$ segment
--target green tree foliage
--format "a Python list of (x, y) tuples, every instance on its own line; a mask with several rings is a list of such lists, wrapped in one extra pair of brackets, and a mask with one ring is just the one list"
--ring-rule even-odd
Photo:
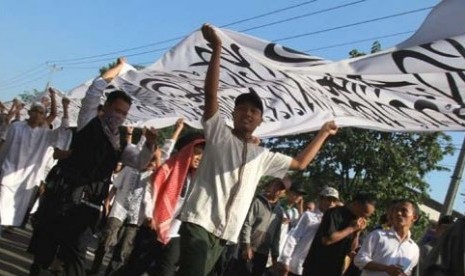
[(381, 51), (381, 45), (379, 41), (375, 41), (372, 45), (371, 49), (371, 53), (375, 53)]
[[(117, 65), (116, 61), (114, 62), (112, 62), (105, 66), (99, 68), (99, 74), (101, 75), (103, 74), (111, 68)], [(145, 66), (139, 65), (133, 65), (133, 67), (137, 70), (141, 70), (145, 68)]]
[[(426, 174), (433, 171), (448, 170), (438, 164), (445, 156), (453, 153), (453, 146), (451, 142), (451, 137), (441, 132), (429, 133), (415, 133), (383, 132), (353, 128), (345, 128), (339, 130), (337, 134), (329, 139), (311, 165), (304, 171), (292, 173), (291, 178), (296, 182), (304, 183), (304, 187), (309, 191), (309, 199), (316, 198), (322, 187), (326, 185), (332, 186), (339, 190), (342, 199), (347, 203), (357, 192), (366, 192), (376, 195), (378, 200), (378, 208), (371, 225), (377, 224), (377, 220), (391, 200), (405, 198), (412, 199), (420, 203), (424, 197), (428, 196), (429, 185), (424, 179)], [(315, 134), (301, 134), (270, 139), (264, 141), (265, 146), (274, 150), (293, 156), (300, 152), (313, 138)], [(426, 226), (427, 221), (424, 217), (415, 231), (417, 239)], [(354, 49), (350, 56), (355, 57), (364, 54)], [(374, 43), (372, 49), (379, 51), (380, 47), (379, 43)]]
[(19, 94), (18, 96), (21, 101), (25, 103), (32, 103), (37, 100), (36, 99), (39, 94), (43, 92), (36, 89), (34, 89), (30, 91), (24, 91), (24, 92)]
[[(407, 198), (420, 202), (427, 194), (429, 186), (424, 177), (428, 172), (448, 169), (439, 165), (444, 156), (453, 152), (451, 137), (441, 132), (431, 133), (391, 133), (352, 128), (339, 129), (338, 134), (330, 138), (310, 166), (304, 171), (296, 172), (291, 175), (293, 182), (304, 183), (304, 187), (308, 190), (311, 198), (316, 198), (322, 187), (329, 185), (339, 190), (342, 199), (347, 202), (358, 192), (366, 192), (376, 195), (378, 202), (378, 210), (374, 218), (374, 225), (384, 211), (390, 201), (394, 199)], [(301, 134), (265, 140), (265, 146), (277, 151), (293, 156), (302, 150), (308, 142), (313, 139), (314, 134)], [(416, 233), (417, 238), (428, 222), (425, 217), (420, 223)]]
[(116, 60), (115, 62), (112, 62), (107, 65), (108, 66), (104, 66), (100, 68), (99, 69), (99, 74), (102, 75), (111, 68), (115, 66), (116, 66), (117, 62), (116, 64)]

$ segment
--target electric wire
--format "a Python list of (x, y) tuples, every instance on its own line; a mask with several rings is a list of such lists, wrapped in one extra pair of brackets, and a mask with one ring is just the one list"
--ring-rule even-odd
[(424, 8), (422, 8), (393, 14), (386, 16), (379, 17), (371, 19), (343, 25), (338, 26), (319, 30), (300, 34), (285, 37), (279, 38), (272, 40), (274, 42), (284, 41), (303, 37), (318, 34), (350, 27), (356, 26), (360, 25), (374, 22), (388, 19), (406, 15), (420, 12), (432, 9), (434, 7), (432, 6)]
[[(116, 51), (89, 56), (75, 58), (63, 59), (50, 60), (49, 62), (54, 63), (83, 60), (107, 56), (108, 56), (141, 49), (166, 43), (176, 41), (182, 39), (188, 35), (188, 34), (172, 38), (151, 43), (139, 46), (124, 49)], [(219, 26), (221, 28), (229, 27), (237, 24), (261, 18), (281, 12), (285, 11), (313, 3), (319, 0), (312, 0), (282, 8), (251, 17), (235, 21)]]

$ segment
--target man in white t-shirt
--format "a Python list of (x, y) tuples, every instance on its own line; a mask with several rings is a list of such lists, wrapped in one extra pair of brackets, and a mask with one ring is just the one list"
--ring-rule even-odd
[(325, 187), (320, 193), (318, 204), (318, 209), (314, 211), (306, 211), (302, 216), (293, 230), (287, 237), (287, 238), (283, 243), (283, 248), (277, 262), (280, 263), (279, 267), (283, 275), (293, 276), (296, 275), (302, 275), (303, 271), (303, 264), (322, 219), (324, 212), (329, 209), (337, 206), (336, 204), (339, 199), (339, 194), (337, 190), (331, 187)]
[(287, 192), (287, 203), (282, 205), (283, 213), (283, 218), (281, 228), (279, 248), (280, 253), (283, 249), (284, 243), (289, 235), (297, 224), (300, 218), (303, 213), (303, 197), (307, 194), (302, 184), (300, 183), (294, 183)]
[(184, 222), (180, 228), (181, 243), (180, 269), (178, 275), (206, 275), (210, 272), (220, 255), (227, 241), (236, 243), (260, 178), (265, 175), (283, 178), (288, 170), (305, 169), (317, 153), (327, 138), (336, 133), (337, 127), (334, 122), (327, 122), (307, 147), (294, 158), (278, 153), (272, 152), (253, 143), (253, 133), (263, 120), (263, 105), (260, 98), (254, 91), (242, 94), (236, 98), (233, 113), (234, 128), (230, 129), (219, 114), (218, 93), (222, 41), (211, 26), (205, 24), (202, 28), (203, 36), (211, 45), (212, 51), (205, 82), (205, 104), (202, 122), (206, 140), (206, 144), (202, 161), (198, 169), (191, 189), (186, 199), (180, 218)]

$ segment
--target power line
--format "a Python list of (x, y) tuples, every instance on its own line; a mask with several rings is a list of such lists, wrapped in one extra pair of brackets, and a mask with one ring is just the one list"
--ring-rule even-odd
[(18, 75), (18, 77), (9, 81), (4, 83), (0, 83), (0, 88), (4, 89), (6, 87), (8, 90), (8, 87), (14, 86), (15, 87), (25, 80), (30, 79), (33, 77), (44, 73), (44, 71), (48, 71), (50, 74), (58, 68), (55, 64), (51, 64), (46, 68), (44, 68), (39, 71), (35, 70), (29, 70), (29, 73), (22, 74), (20, 79)]
[(272, 41), (275, 42), (289, 40), (298, 38), (327, 32), (336, 30), (355, 26), (364, 24), (383, 20), (397, 17), (405, 15), (419, 12), (432, 9), (434, 7), (432, 6), (424, 8), (418, 9), (417, 9), (405, 12), (398, 13), (372, 19), (362, 21), (330, 28), (315, 31), (296, 35), (281, 38), (275, 39)]
[[(394, 14), (363, 21), (344, 25), (325, 29), (303, 34), (287, 37), (279, 38), (272, 41), (280, 41), (287, 40), (299, 37), (308, 36), (316, 34), (324, 33), (332, 31), (339, 29), (351, 27), (359, 25), (373, 22), (387, 19), (401, 16), (422, 11), (431, 9), (432, 7), (423, 8)], [(59, 64), (73, 65), (94, 63), (113, 60), (117, 56), (112, 56), (114, 57), (107, 58), (88, 61), (64, 62)], [(302, 16), (294, 16), (285, 20), (275, 21), (268, 24), (254, 27), (247, 29), (255, 29), (264, 27), (293, 20), (302, 17)], [(150, 53), (162, 51), (171, 48), (169, 47), (158, 48), (158, 49), (131, 54), (125, 56), (136, 56), (145, 54)], [(337, 8), (341, 8), (343, 6), (339, 6), (330, 8), (309, 14), (304, 15), (309, 16), (318, 13), (327, 12), (333, 10)], [(367, 0), (359, 0), (361, 1), (352, 2), (344, 5), (344, 6), (358, 4)], [(401, 34), (401, 33), (389, 35), (392, 36)], [(327, 46), (330, 47), (337, 47), (335, 46)]]
[[(387, 16), (372, 19), (359, 22), (326, 29), (284, 38), (280, 38), (274, 41), (281, 41), (304, 36), (308, 36), (319, 33), (323, 33), (343, 28), (346, 28), (358, 25), (386, 19), (400, 16), (430, 9), (433, 7), (424, 8), (395, 14)], [(103, 54), (80, 58), (61, 60), (63, 65), (69, 65), (88, 64), (113, 60), (115, 57), (85, 61), (83, 60), (93, 57), (100, 57), (109, 56), (115, 53), (121, 53), (128, 50), (139, 49), (148, 46), (146, 45)], [(262, 28), (268, 26), (286, 22), (307, 16), (330, 11), (339, 8), (357, 4), (367, 0), (358, 1), (335, 7), (308, 14), (296, 16), (282, 20), (276, 21), (263, 25), (252, 27), (247, 30)], [(169, 47), (164, 47), (162, 48), (130, 54), (125, 56), (135, 56), (162, 51), (171, 48)], [(250, 20), (274, 13), (276, 13), (288, 9), (294, 8), (300, 5), (299, 4), (257, 16), (246, 19)], [(348, 42), (346, 43), (331, 45), (319, 48), (330, 48), (345, 45), (352, 42)], [(179, 36), (178, 38), (161, 41), (150, 44), (151, 45), (168, 42), (174, 40), (181, 38)], [(400, 35), (401, 33), (396, 34), (392, 34), (380, 37), (386, 37)], [(236, 21), (222, 26), (221, 27), (227, 26), (233, 23), (237, 24), (240, 21)], [(308, 4), (316, 1), (308, 1), (301, 4)], [(374, 38), (363, 39), (357, 42), (369, 40)], [(31, 71), (37, 68), (34, 68), (28, 71)], [(15, 78), (22, 77), (20, 75)], [(7, 84), (11, 85), (12, 83)], [(75, 61), (77, 62), (70, 62)]]
[(316, 2), (317, 0), (311, 0), (313, 1), (309, 1), (295, 5), (286, 7), (262, 14), (248, 18), (240, 20), (235, 21), (224, 25), (221, 25), (220, 28), (223, 28), (238, 24), (264, 17), (281, 12), (299, 7)]
[(265, 24), (252, 27), (239, 31), (241, 32), (245, 32), (257, 29), (266, 27), (283, 23), (288, 22), (306, 17), (318, 14), (324, 13), (346, 7), (361, 3), (361, 2), (365, 2), (368, 0), (360, 0), (358, 1), (357, 1), (341, 5), (329, 8), (328, 8), (313, 12), (285, 19), (272, 22)]
[(50, 72), (47, 72), (38, 77), (27, 81), (22, 83), (13, 83), (10, 85), (6, 87), (2, 87), (1, 89), (10, 89), (18, 87), (23, 85), (28, 84), (35, 81), (48, 77), (49, 73)]
[(82, 70), (95, 69), (99, 67), (95, 66), (86, 66), (82, 67), (76, 66), (66, 66), (62, 68), (64, 68), (65, 69), (78, 70)]
[[(63, 59), (50, 60), (49, 62), (54, 63), (52, 62), (58, 63), (72, 61), (76, 61), (95, 58), (103, 57), (122, 53), (141, 49), (179, 40), (187, 36), (187, 34), (177, 37), (159, 41), (139, 46), (133, 47), (111, 52), (94, 55), (82, 57), (75, 58)], [(299, 7), (318, 1), (319, 0), (311, 0), (298, 4), (271, 11), (266, 13), (251, 17), (239, 20), (219, 26), (221, 28), (227, 27), (241, 23), (264, 17), (281, 12)]]
[[(95, 58), (107, 56), (124, 53), (125, 52), (136, 50), (165, 43), (170, 42), (181, 39), (185, 37), (185, 35), (165, 40), (156, 42), (153, 43), (140, 46), (131, 48), (127, 48), (122, 50), (112, 52), (101, 54), (91, 56), (76, 58), (64, 59), (50, 60), (49, 62), (63, 63), (82, 60)], [(155, 51), (159, 51), (157, 50), (152, 50)]]
[(0, 84), (0, 88), (8, 87), (9, 86), (14, 85), (23, 81), (27, 79), (29, 79), (36, 76), (40, 74), (43, 74), (46, 70), (47, 72), (47, 68), (45, 68), (39, 71), (32, 71), (28, 74), (22, 75), (21, 78), (18, 77), (7, 82), (1, 83)]
[[(17, 75), (6, 79), (0, 80), (0, 85), (16, 80), (16, 79), (24, 77), (26, 75), (28, 75), (46, 65), (46, 63), (42, 63), (30, 69)], [(45, 68), (41, 70), (43, 71)]]
[(353, 41), (336, 44), (329, 45), (316, 48), (314, 48), (303, 51), (304, 52), (308, 53), (308, 52), (321, 50), (343, 46), (350, 45), (363, 42), (371, 41), (379, 39), (387, 38), (401, 35), (413, 33), (415, 31), (404, 31), (406, 32), (402, 32), (396, 33), (383, 35), (381, 36), (377, 36), (364, 39), (356, 40)]
[[(75, 65), (84, 64), (101, 62), (106, 61), (111, 61), (115, 59), (116, 58), (114, 55), (113, 57), (98, 59), (97, 60), (85, 61), (68, 62), (58, 63), (61, 65)], [(171, 48), (171, 46), (167, 47), (165, 47), (147, 51), (139, 52), (131, 54), (125, 55), (125, 57), (138, 56), (146, 54), (151, 53), (159, 52), (167, 50)]]
[[(371, 41), (384, 38), (392, 37), (407, 34), (415, 32), (413, 31), (407, 31), (403, 32), (395, 33), (378, 36), (371, 37), (363, 39), (351, 41), (335, 44), (324, 46), (303, 51), (304, 52), (308, 52), (343, 46), (349, 45), (362, 42)], [(67, 63), (63, 64), (66, 69), (93, 69), (97, 68), (96, 66), (92, 67), (85, 67), (67, 66), (70, 65), (77, 65), (87, 63), (99, 62), (104, 61), (109, 61), (114, 59), (114, 57), (109, 58), (92, 61), (87, 62), (83, 62)], [(162, 48), (150, 51), (142, 52), (143, 54), (153, 52), (169, 49), (169, 47), (164, 47), (166, 48)], [(147, 61), (143, 62), (138, 62), (137, 65), (146, 65), (151, 64), (155, 61)], [(139, 54), (136, 53), (129, 56), (135, 56)]]
[[(257, 29), (290, 21), (318, 14), (323, 13), (357, 4), (368, 0), (360, 0), (357, 1), (318, 11), (298, 16), (296, 16), (282, 20), (276, 21), (263, 25), (255, 26), (240, 32), (245, 32), (251, 30)], [(235, 22), (220, 26), (222, 28), (241, 22), (243, 22), (258, 18), (275, 13), (294, 8), (310, 3), (317, 1), (318, 0), (313, 0), (301, 4), (278, 10), (268, 13)], [(75, 62), (66, 62), (68, 61), (72, 61), (77, 59), (69, 59), (66, 61), (59, 62), (62, 64), (74, 65), (81, 64), (90, 63), (113, 60), (116, 57), (112, 57), (110, 58), (100, 59), (91, 61)], [(157, 49), (126, 55), (126, 57), (135, 56), (166, 50), (171, 48), (171, 46)], [(116, 53), (120, 53), (125, 50), (114, 52), (103, 55), (100, 55), (100, 57), (107, 56)], [(161, 43), (167, 42), (181, 38), (182, 37), (177, 38), (163, 41)], [(131, 48), (132, 50), (137, 48), (146, 47), (141, 45), (141, 47)], [(56, 60), (53, 62), (57, 62)]]

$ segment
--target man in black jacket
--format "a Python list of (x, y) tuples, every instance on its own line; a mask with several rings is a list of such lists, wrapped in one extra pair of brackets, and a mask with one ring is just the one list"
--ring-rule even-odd
[(103, 201), (107, 194), (112, 172), (118, 161), (136, 168), (143, 168), (149, 162), (153, 152), (156, 134), (153, 129), (146, 132), (147, 143), (140, 152), (134, 148), (122, 148), (119, 143), (119, 128), (123, 123), (128, 113), (131, 103), (131, 98), (122, 91), (114, 91), (108, 95), (103, 108), (103, 115), (97, 117), (97, 111), (103, 91), (111, 80), (119, 74), (125, 63), (125, 59), (119, 58), (116, 65), (94, 81), (86, 93), (79, 113), (77, 131), (73, 139), (70, 156), (57, 164), (49, 175), (45, 192), (41, 200), (38, 215), (38, 224), (35, 228), (31, 246), (35, 256), (31, 269), (31, 275), (39, 275), (48, 268), (55, 256), (59, 246), (59, 257), (64, 263), (65, 275), (85, 275), (85, 256), (87, 246), (92, 236), (92, 231), (98, 219)]

